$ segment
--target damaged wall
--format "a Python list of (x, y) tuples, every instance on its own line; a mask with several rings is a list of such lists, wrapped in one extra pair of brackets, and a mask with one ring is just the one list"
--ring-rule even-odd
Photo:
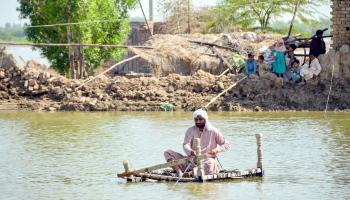
[(348, 0), (332, 0), (332, 7), (331, 5), (332, 10), (331, 15), (332, 13), (332, 24), (333, 32), (332, 30), (333, 39), (333, 43), (332, 47), (337, 50), (339, 50), (344, 44), (349, 45), (350, 45), (350, 1)]
[(332, 26), (333, 30), (332, 33), (333, 37), (332, 39), (333, 43), (331, 45), (332, 49), (329, 50), (325, 55), (321, 55), (318, 57), (322, 66), (321, 78), (324, 79), (330, 80), (333, 66), (334, 66), (334, 78), (340, 78), (349, 79), (350, 77), (350, 23), (350, 0), (332, 0), (332, 6), (331, 4), (332, 12)]
[(322, 79), (325, 79), (330, 80), (333, 66), (334, 66), (334, 78), (343, 78), (347, 79), (350, 78), (350, 50), (349, 45), (343, 45), (338, 51), (331, 49), (325, 54), (324, 55), (320, 55), (318, 58), (322, 67), (321, 75), (320, 75)]

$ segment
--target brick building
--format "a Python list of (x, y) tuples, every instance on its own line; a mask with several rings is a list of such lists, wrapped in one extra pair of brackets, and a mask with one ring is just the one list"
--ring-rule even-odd
[(333, 33), (332, 31), (333, 39), (333, 43), (332, 47), (336, 50), (340, 50), (338, 49), (344, 44), (346, 44), (350, 46), (350, 0), (332, 0), (332, 7), (331, 5), (332, 10), (331, 15), (332, 13), (332, 23)]

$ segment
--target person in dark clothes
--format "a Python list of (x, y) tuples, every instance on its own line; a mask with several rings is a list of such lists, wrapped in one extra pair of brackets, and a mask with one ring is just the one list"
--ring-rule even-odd
[(322, 30), (318, 30), (317, 29), (316, 34), (312, 39), (310, 45), (310, 55), (314, 55), (316, 58), (321, 54), (325, 54), (326, 52), (326, 47), (325, 43), (323, 39), (323, 32)]

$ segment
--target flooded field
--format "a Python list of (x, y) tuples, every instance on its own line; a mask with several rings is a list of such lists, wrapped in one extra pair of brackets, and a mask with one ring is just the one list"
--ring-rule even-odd
[(220, 129), (231, 144), (231, 150), (220, 155), (220, 161), (224, 168), (235, 168), (244, 169), (256, 166), (256, 148), (255, 133), (259, 132), (263, 134), (263, 159), (266, 177), (259, 179), (209, 183), (204, 184), (190, 183), (174, 185), (174, 183), (127, 183), (122, 179), (116, 179), (116, 172), (123, 171), (122, 164), (123, 160), (129, 160), (132, 168), (136, 168), (164, 162), (163, 151), (169, 148), (178, 151), (182, 151), (181, 145), (186, 129), (193, 124), (190, 112), (159, 113), (126, 112), (72, 113), (0, 112), (0, 199), (165, 199), (235, 199), (349, 199), (350, 169), (350, 113), (330, 113), (326, 115), (317, 112), (263, 113), (249, 113), (211, 112), (209, 116), (214, 126)]

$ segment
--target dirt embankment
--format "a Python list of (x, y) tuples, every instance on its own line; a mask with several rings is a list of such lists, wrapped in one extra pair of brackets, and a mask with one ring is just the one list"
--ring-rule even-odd
[(175, 106), (175, 110), (192, 110), (203, 105), (219, 92), (232, 82), (229, 77), (224, 77), (220, 80), (216, 80), (214, 75), (200, 71), (192, 76), (182, 76), (174, 74), (162, 78), (146, 77), (128, 78), (120, 76), (112, 79), (104, 76), (78, 89), (75, 89), (82, 84), (83, 80), (75, 80), (67, 79), (52, 72), (35, 67), (33, 63), (24, 68), (18, 67), (11, 55), (5, 55), (2, 60), (2, 66), (0, 69), (0, 104), (2, 109), (13, 108), (34, 110), (63, 111), (111, 111), (115, 110), (120, 111), (157, 111), (162, 110), (161, 104), (167, 102), (171, 103)]
[[(11, 55), (4, 55), (1, 61), (0, 74), (0, 109), (18, 109), (60, 111), (162, 111), (161, 104), (168, 102), (174, 105), (174, 110), (192, 110), (202, 107), (223, 90), (242, 78), (245, 75), (227, 75), (220, 78), (200, 70), (191, 76), (184, 76), (173, 74), (161, 78), (149, 77), (126, 77), (120, 76), (112, 78), (104, 76), (76, 90), (84, 81), (67, 79), (53, 72), (40, 68), (34, 63), (28, 63), (27, 67), (23, 68), (18, 67)], [(254, 76), (250, 79), (242, 82), (212, 104), (209, 108), (211, 110), (240, 111), (305, 110), (324, 110), (327, 98), (330, 82), (316, 78), (304, 86), (298, 86), (285, 83), (273, 74), (268, 73), (261, 77)], [(344, 110), (350, 108), (350, 80), (343, 78), (334, 79), (330, 100), (329, 110)]]

